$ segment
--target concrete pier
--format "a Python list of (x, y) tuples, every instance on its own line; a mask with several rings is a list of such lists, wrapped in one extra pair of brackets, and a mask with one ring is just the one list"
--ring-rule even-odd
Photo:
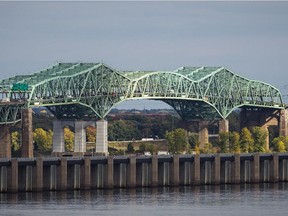
[(33, 156), (33, 137), (32, 118), (32, 109), (30, 108), (24, 108), (21, 110), (22, 120), (22, 144), (21, 151), (22, 157), (27, 157), (32, 158)]
[(105, 120), (104, 119), (97, 121), (96, 124), (97, 129), (96, 132), (96, 153), (99, 154), (108, 155), (108, 122)]
[(204, 147), (205, 144), (209, 142), (208, 132), (208, 128), (209, 122), (207, 121), (203, 121), (203, 120), (198, 122), (198, 137), (200, 145), (199, 147), (201, 148)]
[(0, 158), (11, 158), (11, 141), (9, 127), (10, 129), (9, 125), (0, 125)]
[(276, 183), (281, 181), (288, 182), (288, 154), (281, 153), (265, 154), (254, 153), (256, 154), (237, 154), (193, 155), (153, 156), (149, 157), (145, 156), (132, 156), (128, 157), (124, 156), (108, 156), (80, 157), (24, 158), (0, 159), (0, 192), (37, 191), (85, 190), (101, 188), (105, 189), (120, 188), (149, 187), (169, 187), (183, 185), (199, 185), (252, 183), (271, 182)]
[(58, 120), (54, 120), (53, 123), (53, 153), (60, 153), (65, 152), (64, 137), (64, 132), (63, 128), (62, 121)]

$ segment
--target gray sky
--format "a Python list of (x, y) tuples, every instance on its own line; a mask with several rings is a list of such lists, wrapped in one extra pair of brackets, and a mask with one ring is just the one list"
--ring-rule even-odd
[(288, 2), (0, 2), (0, 79), (20, 74), (28, 74), (45, 68), (58, 62), (98, 62), (102, 61), (112, 67), (119, 70), (173, 70), (182, 66), (223, 66), (238, 74), (248, 78), (263, 81), (273, 85), (286, 95), (288, 91), (284, 92), (284, 86), (288, 84)]

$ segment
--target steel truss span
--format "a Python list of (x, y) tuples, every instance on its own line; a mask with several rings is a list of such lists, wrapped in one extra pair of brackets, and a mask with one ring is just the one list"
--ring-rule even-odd
[(64, 118), (79, 119), (104, 118), (115, 105), (127, 100), (145, 99), (152, 100), (160, 100), (172, 106), (179, 114), (182, 118), (197, 119), (226, 118), (234, 109), (246, 106), (268, 108), (283, 109), (284, 107), (280, 91), (271, 85), (258, 81), (248, 79), (238, 75), (223, 67), (182, 67), (174, 71), (118, 71), (102, 63), (59, 63), (48, 68), (30, 75), (22, 75), (0, 80), (0, 124), (14, 123), (21, 120), (21, 109), (24, 108), (43, 106), (48, 107), (59, 119)]

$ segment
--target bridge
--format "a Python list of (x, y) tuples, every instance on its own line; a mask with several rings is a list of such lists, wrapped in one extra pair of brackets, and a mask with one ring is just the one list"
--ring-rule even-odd
[(242, 108), (248, 110), (265, 110), (264, 125), (270, 116), (275, 114), (281, 131), (286, 135), (286, 118), (281, 118), (285, 109), (280, 91), (274, 87), (263, 82), (248, 79), (238, 75), (223, 67), (182, 67), (173, 71), (118, 71), (103, 63), (59, 63), (48, 68), (29, 75), (20, 75), (0, 80), (0, 125), (2, 133), (0, 143), (2, 147), (6, 146), (3, 151), (9, 150), (9, 136), (9, 124), (14, 124), (22, 120), (22, 139), (24, 151), (23, 155), (30, 157), (32, 149), (32, 113), (31, 108), (42, 106), (46, 107), (58, 118), (54, 122), (53, 152), (64, 152), (63, 129), (64, 124), (71, 124), (72, 119), (75, 132), (79, 131), (77, 144), (75, 139), (75, 150), (81, 152), (85, 151), (83, 128), (92, 121), (97, 121), (97, 139), (96, 152), (108, 153), (107, 138), (107, 123), (104, 119), (112, 108), (123, 101), (143, 99), (154, 100), (160, 100), (168, 104), (175, 109), (181, 118), (188, 120), (199, 120), (199, 135), (204, 143), (208, 136), (206, 121), (219, 120), (219, 129), (228, 130), (227, 116), (235, 109)]

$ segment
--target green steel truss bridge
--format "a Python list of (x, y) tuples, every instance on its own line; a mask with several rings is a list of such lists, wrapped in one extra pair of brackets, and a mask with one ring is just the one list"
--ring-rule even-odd
[(115, 105), (127, 100), (145, 99), (152, 100), (160, 100), (172, 106), (182, 118), (191, 119), (215, 119), (226, 118), (234, 109), (248, 106), (252, 107), (256, 107), (280, 109), (284, 108), (280, 92), (274, 87), (268, 84), (258, 81), (250, 80), (238, 75), (223, 67), (182, 67), (174, 71), (118, 71), (102, 63), (59, 63), (48, 68), (30, 75), (22, 75), (16, 76), (6, 79), (0, 80), (0, 124), (14, 123), (21, 120), (21, 108), (44, 106), (51, 110), (59, 119), (95, 119), (104, 118)]

